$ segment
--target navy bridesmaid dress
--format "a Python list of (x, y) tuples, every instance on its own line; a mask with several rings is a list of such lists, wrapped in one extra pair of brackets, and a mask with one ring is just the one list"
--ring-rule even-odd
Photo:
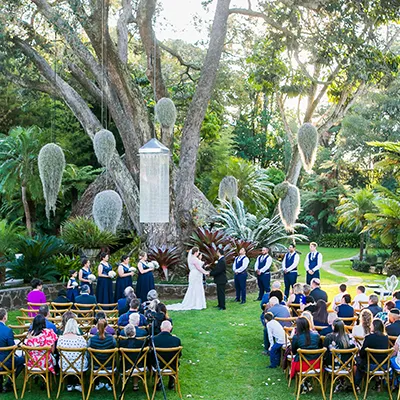
[[(102, 277), (98, 277), (96, 293), (97, 302), (101, 304), (113, 304), (113, 283), (111, 278), (107, 277), (108, 278)], [(102, 269), (102, 274), (107, 275), (113, 268), (108, 264), (101, 263)]]
[[(154, 278), (153, 274), (152, 272), (148, 272), (142, 275), (138, 269), (138, 277), (136, 289), (136, 293), (137, 297), (141, 299), (142, 303), (146, 301), (147, 301), (147, 295), (149, 291), (155, 289)], [(143, 262), (141, 262), (143, 270), (149, 269), (148, 265)]]
[[(75, 298), (79, 295), (79, 290), (77, 286), (76, 287), (67, 289), (67, 297), (70, 301), (71, 302), (75, 302)], [(69, 280), (69, 284), (71, 285), (75, 282), (77, 282), (78, 281), (74, 278), (70, 278)]]
[[(90, 268), (89, 269), (87, 272), (83, 267), (82, 270), (82, 278), (88, 280), (88, 276), (92, 274), (92, 272)], [(90, 284), (87, 282), (82, 282), (80, 283), (85, 284), (89, 286), (90, 290), (90, 295), (93, 295), (93, 289), (92, 284)]]
[[(115, 299), (114, 297), (115, 302), (124, 297), (124, 291), (126, 287), (131, 286), (132, 286), (132, 276), (121, 277), (118, 275), (116, 282)], [(123, 263), (119, 265), (123, 267), (123, 271), (126, 275), (126, 273), (130, 273), (130, 266), (125, 266)]]

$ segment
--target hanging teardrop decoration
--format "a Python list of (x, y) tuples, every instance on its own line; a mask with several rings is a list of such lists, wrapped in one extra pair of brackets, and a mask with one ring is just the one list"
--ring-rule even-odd
[(123, 204), (120, 195), (116, 191), (112, 190), (106, 190), (98, 193), (95, 197), (93, 205), (92, 210), (93, 217), (96, 224), (100, 230), (115, 233), (122, 214), (122, 208)]

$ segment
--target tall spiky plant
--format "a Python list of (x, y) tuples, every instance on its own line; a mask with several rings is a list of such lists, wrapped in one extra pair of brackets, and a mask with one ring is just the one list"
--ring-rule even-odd
[(52, 142), (42, 147), (39, 153), (38, 160), (39, 173), (43, 188), (43, 192), (46, 204), (46, 217), (50, 220), (50, 210), (55, 214), (57, 198), (60, 191), (63, 173), (66, 165), (64, 153), (61, 147)]
[(275, 194), (279, 197), (278, 207), (281, 220), (287, 232), (294, 232), (295, 224), (300, 212), (300, 194), (299, 190), (296, 186), (289, 183), (290, 182), (285, 181), (279, 185), (277, 185), (275, 189)]
[(94, 150), (97, 158), (100, 164), (107, 168), (108, 168), (112, 156), (116, 148), (116, 143), (115, 138), (112, 132), (108, 131), (109, 130), (102, 129), (95, 134), (93, 142)]
[(106, 230), (115, 234), (118, 224), (122, 214), (122, 200), (118, 193), (113, 190), (106, 190), (97, 194), (95, 197), (92, 210), (93, 217), (96, 224), (102, 231)]
[(298, 147), (302, 162), (304, 168), (306, 172), (311, 173), (314, 163), (315, 163), (318, 146), (319, 137), (317, 129), (310, 123), (305, 123), (299, 128), (297, 136)]
[(221, 181), (219, 185), (219, 190), (218, 197), (220, 200), (224, 200), (233, 201), (238, 195), (238, 183), (236, 178), (232, 176), (225, 176)]

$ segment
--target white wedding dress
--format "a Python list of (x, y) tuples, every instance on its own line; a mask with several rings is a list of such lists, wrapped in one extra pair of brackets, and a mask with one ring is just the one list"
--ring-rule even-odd
[(200, 310), (206, 308), (206, 302), (204, 289), (203, 282), (203, 275), (206, 271), (202, 267), (204, 263), (196, 257), (192, 255), (189, 255), (188, 260), (188, 266), (190, 271), (188, 280), (189, 282), (188, 288), (182, 303), (179, 303), (167, 306), (168, 310), (178, 311), (189, 310)]

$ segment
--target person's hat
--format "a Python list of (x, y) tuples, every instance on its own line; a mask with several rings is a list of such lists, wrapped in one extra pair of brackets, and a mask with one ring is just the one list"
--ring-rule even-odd
[(156, 290), (153, 289), (148, 292), (147, 297), (148, 301), (152, 301), (153, 300), (158, 299), (158, 294)]
[(390, 310), (390, 313), (398, 315), (400, 315), (400, 310), (398, 308), (394, 308)]

